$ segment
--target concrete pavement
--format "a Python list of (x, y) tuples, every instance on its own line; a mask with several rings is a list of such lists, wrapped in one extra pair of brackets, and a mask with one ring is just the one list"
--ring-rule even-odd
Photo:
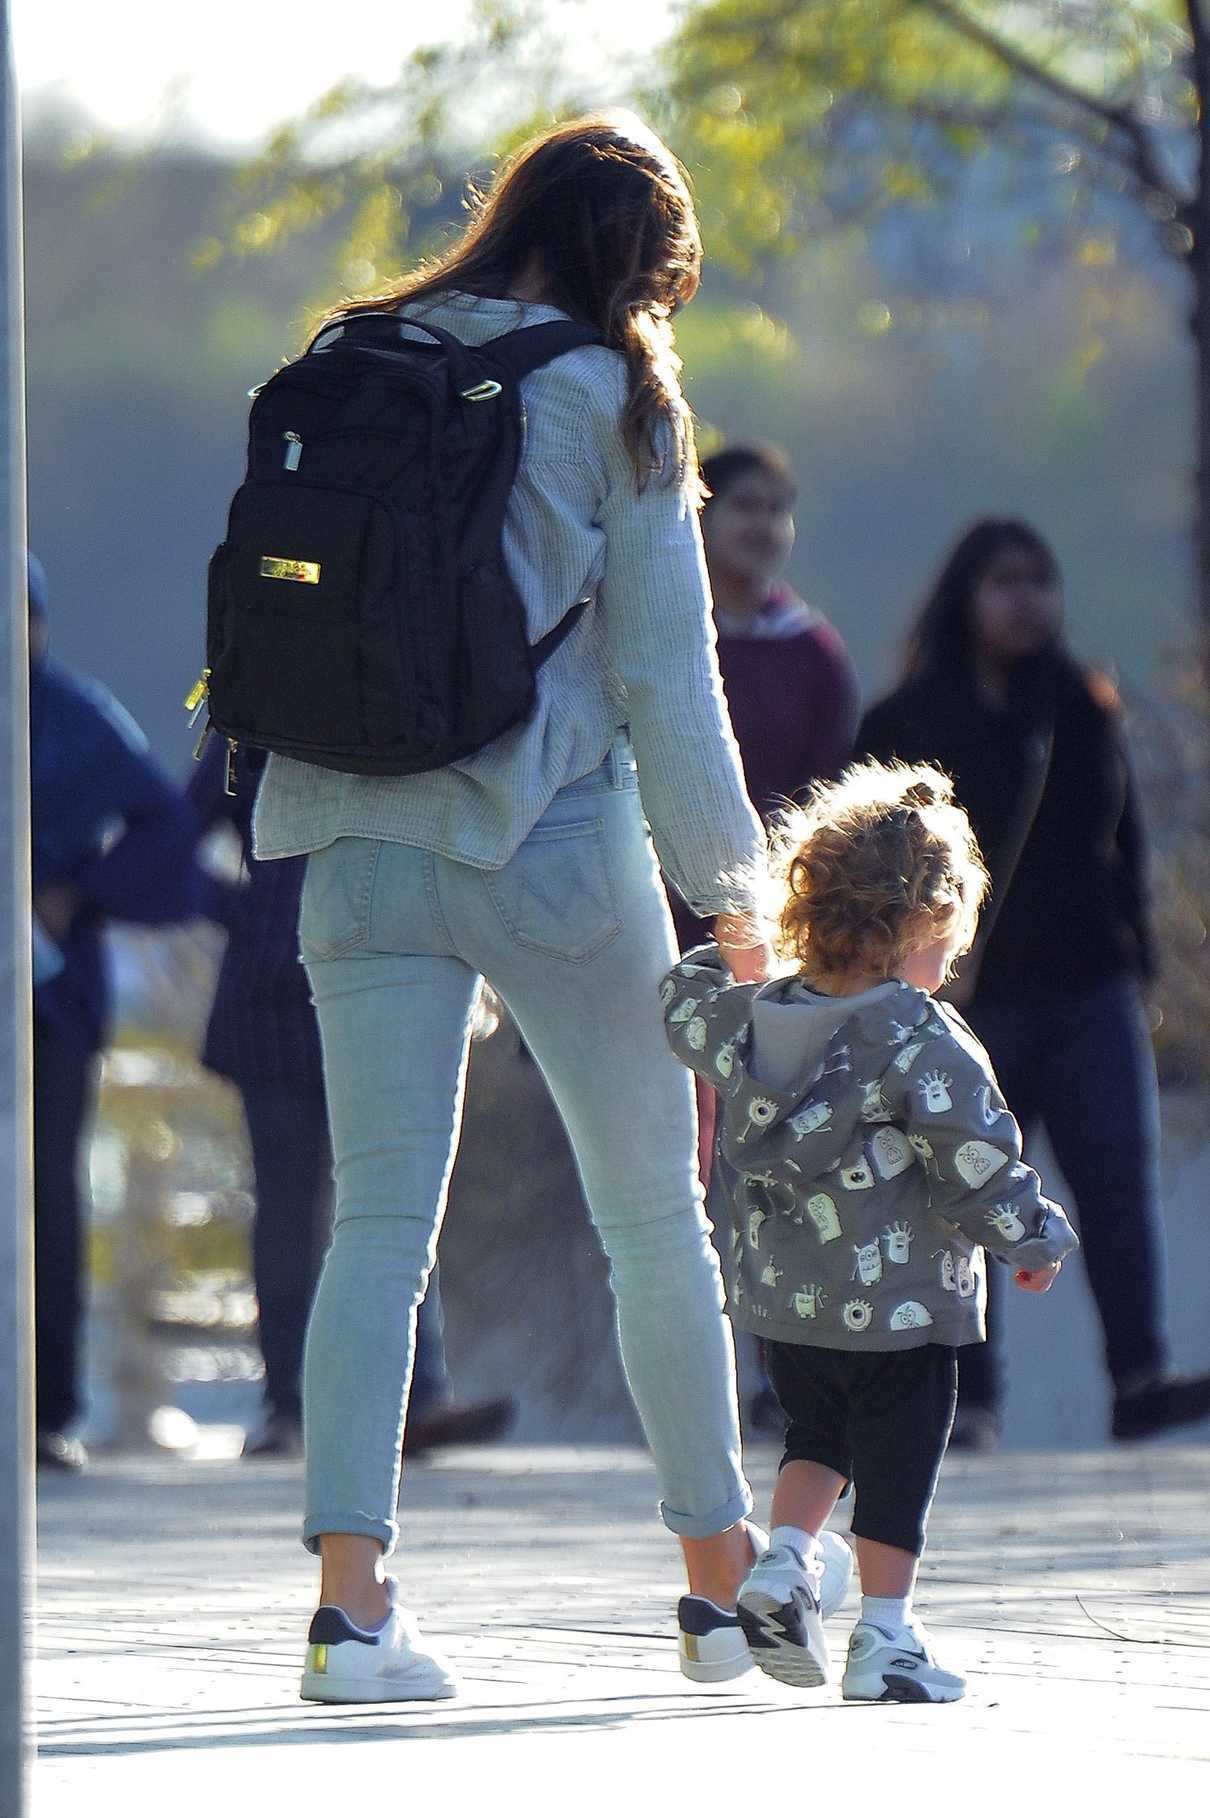
[[(1070, 1813), (1074, 1801), (1100, 1814), (1135, 1813), (1141, 1800), (1186, 1795), (1194, 1812), (1210, 1807), (1210, 1446), (956, 1456), (946, 1465), (918, 1602), (946, 1660), (971, 1675), (967, 1700), (949, 1708), (843, 1706), (837, 1688), (797, 1695), (753, 1674), (732, 1690), (699, 1690), (679, 1677), (674, 1642), (676, 1548), (654, 1518), (655, 1480), (641, 1450), (502, 1447), (442, 1455), (407, 1475), (399, 1573), (428, 1633), (453, 1657), (465, 1689), (452, 1703), (336, 1710), (301, 1705), (295, 1693), (315, 1568), (297, 1544), (298, 1466), (101, 1456), (86, 1479), (41, 1481), (36, 1818), (94, 1809), (146, 1813), (410, 1812), (419, 1797), (451, 1811), (666, 1813), (797, 1807), (821, 1796), (871, 1811)], [(766, 1508), (777, 1453), (762, 1446), (749, 1458), (759, 1510)], [(856, 1598), (831, 1626), (841, 1654)]]

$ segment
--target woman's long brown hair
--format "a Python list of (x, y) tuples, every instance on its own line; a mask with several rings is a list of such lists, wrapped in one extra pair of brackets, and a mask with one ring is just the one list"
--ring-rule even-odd
[(640, 490), (654, 472), (667, 481), (697, 479), (692, 417), (681, 393), (671, 317), (698, 290), (702, 252), (699, 231), (685, 173), (667, 148), (632, 114), (607, 112), (564, 123), (530, 141), (504, 164), (486, 195), (474, 197), (474, 218), (460, 240), (383, 291), (351, 300), (342, 310), (394, 310), (448, 290), (503, 298), (535, 263), (542, 269), (546, 300), (576, 320), (600, 328), (607, 344), (624, 354), (630, 379), (621, 428)]

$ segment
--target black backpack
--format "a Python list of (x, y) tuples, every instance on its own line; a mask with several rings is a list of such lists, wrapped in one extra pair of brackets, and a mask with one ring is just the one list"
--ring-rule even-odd
[[(234, 790), (236, 750), (240, 743), (294, 756), (331, 770), (403, 776), (438, 768), (475, 752), (528, 716), (535, 700), (535, 672), (572, 630), (588, 602), (578, 601), (540, 642), (529, 645), (522, 602), (504, 566), (501, 529), (524, 438), (520, 378), (564, 352), (603, 339), (597, 331), (566, 321), (539, 323), (473, 348), (438, 328), (394, 314), (366, 312), (343, 317), (257, 391), (250, 415), (248, 474), (231, 503), (227, 537), (211, 558), (208, 577), (206, 669), (185, 705), (229, 740), (228, 788)], [(424, 341), (401, 337), (403, 324), (424, 330)]]

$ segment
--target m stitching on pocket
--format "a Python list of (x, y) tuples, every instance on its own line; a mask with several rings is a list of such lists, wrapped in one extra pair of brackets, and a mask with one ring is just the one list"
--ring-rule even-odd
[[(349, 953), (368, 939), (373, 886), (382, 842), (358, 838), (340, 840), (310, 856), (305, 879), (299, 928), (300, 941), (304, 954), (320, 959), (333, 959)], [(354, 852), (340, 848), (357, 847), (361, 850)]]
[(487, 891), (508, 934), (520, 947), (572, 962), (589, 960), (613, 939), (622, 927), (606, 861), (603, 819), (541, 825), (534, 829), (510, 862), (498, 872), (485, 874)]

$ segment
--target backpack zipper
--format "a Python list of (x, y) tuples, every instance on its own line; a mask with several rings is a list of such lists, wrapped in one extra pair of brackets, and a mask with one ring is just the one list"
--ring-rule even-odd
[(293, 430), (284, 430), (283, 439), (287, 444), (282, 464), (287, 472), (294, 472), (298, 470), (301, 460), (303, 449), (302, 437)]
[(211, 667), (204, 667), (198, 680), (184, 699), (184, 708), (189, 717), (188, 724), (191, 729), (196, 723), (209, 694), (209, 683), (212, 673)]
[(227, 737), (227, 750), (225, 792), (227, 796), (234, 797), (237, 793), (237, 773), (236, 762), (238, 743), (234, 738)]

